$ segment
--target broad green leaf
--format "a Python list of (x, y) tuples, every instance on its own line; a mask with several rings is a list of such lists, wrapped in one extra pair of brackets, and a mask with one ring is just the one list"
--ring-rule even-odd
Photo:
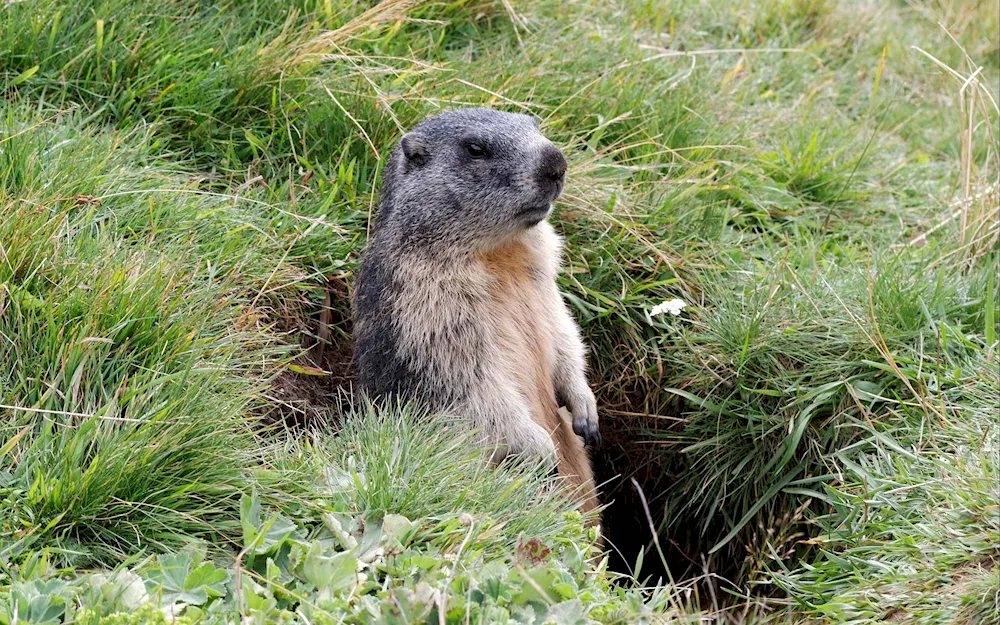
[(330, 556), (322, 555), (322, 548), (318, 541), (314, 541), (311, 545), (303, 566), (303, 572), (307, 580), (319, 589), (328, 589), (337, 592), (353, 587), (357, 582), (357, 559), (352, 552), (340, 552)]
[[(208, 597), (219, 597), (225, 595), (225, 583), (228, 578), (228, 573), (225, 571), (216, 567), (211, 563), (205, 562), (192, 571), (185, 580), (184, 587), (186, 591), (192, 591), (196, 589), (204, 589)], [(201, 605), (200, 603), (192, 601), (185, 601), (192, 604)]]

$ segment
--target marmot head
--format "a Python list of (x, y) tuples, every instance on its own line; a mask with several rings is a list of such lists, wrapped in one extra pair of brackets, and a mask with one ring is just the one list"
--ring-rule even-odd
[(483, 109), (463, 109), (448, 112), (426, 119), (402, 137), (385, 170), (379, 223), (392, 221), (405, 239), (425, 243), (435, 241), (458, 246), (484, 244), (521, 232), (537, 224), (548, 216), (552, 203), (562, 192), (567, 163), (561, 152), (539, 132), (537, 121), (526, 115)]

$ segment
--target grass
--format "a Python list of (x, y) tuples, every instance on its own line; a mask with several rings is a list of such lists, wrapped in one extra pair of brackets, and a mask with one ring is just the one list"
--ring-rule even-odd
[(961, 623), (990, 622), (1000, 618), (995, 600), (997, 589), (995, 536), (1000, 526), (995, 488), (998, 464), (996, 444), (983, 444), (983, 432), (995, 425), (995, 408), (1000, 400), (996, 367), (986, 362), (969, 371), (948, 398), (966, 412), (965, 419), (946, 429), (934, 429), (920, 438), (919, 416), (905, 407), (899, 410), (887, 431), (881, 432), (862, 422), (854, 424), (863, 437), (855, 447), (863, 452), (838, 451), (845, 475), (840, 484), (815, 495), (831, 505), (831, 513), (817, 519), (821, 532), (813, 539), (820, 551), (810, 570), (781, 570), (773, 581), (798, 602), (836, 622), (866, 622), (889, 613), (916, 623), (951, 622)]
[[(229, 622), (236, 616), (262, 623), (298, 618), (309, 622), (430, 621), (516, 623), (528, 618), (572, 619), (576, 622), (634, 623), (636, 619), (695, 618), (695, 612), (675, 590), (617, 586), (594, 547), (597, 531), (587, 528), (542, 467), (513, 464), (502, 471), (486, 469), (486, 457), (473, 444), (469, 431), (395, 406), (381, 411), (369, 406), (347, 418), (341, 430), (316, 429), (305, 439), (274, 447), (258, 471), (269, 475), (272, 483), (297, 485), (264, 495), (248, 492), (239, 497), (234, 537), (240, 541), (227, 552), (192, 541), (168, 554), (126, 560), (113, 572), (78, 572), (67, 580), (51, 553), (36, 550), (11, 571), (6, 601), (0, 602), (4, 622), (28, 622), (131, 623), (160, 622), (180, 616), (181, 622)], [(441, 479), (441, 475), (462, 475), (461, 483)], [(265, 503), (280, 500), (280, 510)]]
[[(4, 159), (3, 288), (1, 403), (5, 404), (4, 437), (18, 442), (5, 450), (6, 536), (18, 539), (6, 547), (15, 555), (38, 544), (56, 547), (69, 562), (86, 563), (128, 557), (137, 545), (175, 546), (192, 536), (218, 540), (220, 533), (233, 530), (239, 487), (258, 453), (246, 412), (250, 402), (236, 392), (261, 385), (240, 373), (255, 368), (254, 358), (277, 358), (275, 341), (230, 325), (240, 306), (235, 292), (212, 277), (212, 256), (198, 252), (207, 245), (181, 233), (185, 220), (220, 204), (171, 191), (171, 201), (156, 192), (189, 185), (155, 165), (141, 174), (141, 136), (86, 131), (75, 118), (16, 136), (36, 121), (31, 117), (8, 120)], [(227, 273), (238, 270), (238, 263), (218, 267)], [(105, 199), (88, 199), (99, 188)], [(186, 254), (200, 259), (192, 263), (183, 262)], [(159, 241), (158, 228), (170, 232)], [(228, 246), (216, 239), (220, 253)]]
[[(706, 617), (720, 621), (973, 623), (997, 621), (996, 437), (1000, 158), (997, 147), (1000, 28), (995, 3), (949, 1), (892, 3), (801, 0), (743, 2), (415, 2), (91, 2), (85, 8), (48, 0), (0, 8), (0, 506), (0, 621), (124, 623), (161, 618), (138, 604), (180, 601), (188, 621), (260, 620), (436, 622), (444, 599), (448, 621), (633, 622)], [(402, 131), (436, 110), (463, 104), (533, 112), (570, 160), (569, 181), (553, 221), (568, 243), (561, 285), (589, 342), (607, 446), (595, 466), (612, 504), (603, 517), (610, 551), (605, 562), (563, 496), (529, 466), (487, 472), (456, 428), (414, 417), (404, 408), (340, 404), (350, 306), (337, 281), (349, 284), (377, 198), (380, 164)], [(370, 525), (368, 540), (389, 541), (407, 557), (366, 563), (353, 531)], [(689, 304), (680, 316), (647, 316), (654, 305), (679, 296)], [(365, 567), (365, 578), (345, 574), (348, 564)]]

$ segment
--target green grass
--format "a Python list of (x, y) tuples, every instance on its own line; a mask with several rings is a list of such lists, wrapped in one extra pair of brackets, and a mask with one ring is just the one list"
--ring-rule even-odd
[[(195, 536), (215, 540), (234, 530), (240, 489), (260, 454), (246, 413), (251, 401), (247, 391), (262, 388), (257, 361), (274, 361), (279, 353), (274, 340), (234, 324), (242, 299), (226, 275), (255, 260), (247, 240), (235, 249), (219, 236), (227, 229), (223, 219), (212, 234), (209, 219), (201, 219), (204, 237), (216, 236), (212, 254), (205, 239), (182, 233), (199, 214), (218, 212), (223, 202), (171, 190), (193, 186), (147, 158), (139, 133), (89, 131), (75, 117), (17, 135), (37, 122), (39, 115), (8, 112), (2, 179), (4, 183), (2, 236), (6, 253), (2, 269), (3, 296), (0, 401), (5, 406), (4, 439), (18, 441), (5, 452), (4, 542), (13, 555), (42, 546), (57, 549), (68, 562), (88, 563), (128, 557), (139, 546), (174, 547)], [(228, 255), (227, 262), (214, 261), (223, 274), (212, 268), (214, 254)], [(82, 198), (103, 193), (101, 202)]]
[(996, 603), (998, 574), (995, 537), (1000, 529), (1000, 509), (995, 495), (1000, 463), (995, 439), (984, 445), (984, 431), (996, 424), (996, 407), (1000, 401), (997, 372), (993, 363), (981, 363), (981, 368), (971, 368), (958, 383), (943, 407), (967, 412), (961, 420), (949, 418), (947, 428), (928, 426), (921, 434), (920, 413), (906, 408), (896, 409), (886, 431), (879, 431), (862, 421), (854, 424), (861, 436), (854, 448), (837, 452), (845, 475), (839, 484), (814, 495), (831, 506), (830, 513), (816, 520), (821, 531), (814, 540), (820, 551), (809, 570), (779, 570), (773, 581), (803, 606), (836, 622), (864, 622), (896, 612), (915, 623), (954, 622), (958, 623), (995, 622), (1000, 616)]
[[(888, 2), (834, 0), (617, 2), (341, 2), (45, 2), (12, 2), (0, 8), (0, 526), (0, 622), (61, 622), (141, 622), (136, 602), (189, 585), (188, 620), (235, 623), (236, 615), (303, 622), (438, 622), (431, 595), (450, 601), (449, 622), (530, 622), (529, 608), (561, 622), (635, 622), (641, 609), (727, 621), (976, 623), (997, 621), (997, 432), (998, 232), (1000, 28), (995, 2)], [(566, 500), (529, 466), (490, 471), (451, 424), (423, 425), (405, 409), (327, 405), (343, 372), (342, 345), (350, 330), (348, 301), (327, 285), (331, 277), (350, 282), (375, 202), (381, 162), (404, 129), (444, 107), (480, 105), (533, 112), (571, 161), (568, 186), (553, 219), (568, 244), (561, 284), (589, 343), (607, 446), (597, 466), (609, 500), (604, 529), (614, 548), (603, 563)], [(365, 580), (340, 578), (336, 566), (364, 555), (335, 526), (372, 524), (371, 540), (398, 540), (393, 514), (413, 522), (406, 560), (371, 564)], [(524, 542), (534, 539), (552, 551), (531, 573), (545, 597), (523, 578)], [(647, 316), (652, 306), (677, 296), (689, 303), (681, 316)], [(274, 419), (312, 402), (305, 428), (282, 428)], [(631, 481), (641, 486), (659, 545)], [(259, 531), (269, 517), (286, 536)], [(404, 596), (415, 612), (393, 616)]]
[[(381, 616), (381, 622), (438, 621), (439, 615), (452, 622), (517, 623), (532, 618), (570, 619), (574, 622), (634, 623), (635, 619), (674, 614), (685, 623), (697, 614), (677, 592), (615, 584), (594, 544), (598, 535), (568, 503), (541, 466), (512, 464), (502, 471), (487, 469), (485, 454), (474, 446), (468, 430), (397, 407), (377, 411), (370, 407), (349, 417), (338, 433), (323, 428), (310, 432), (306, 440), (273, 447), (258, 472), (270, 475), (273, 483), (296, 483), (296, 488), (263, 496), (247, 492), (239, 499), (233, 536), (239, 541), (228, 553), (193, 542), (170, 554), (129, 560), (112, 572), (79, 572), (64, 582), (52, 555), (37, 550), (11, 571), (6, 599), (0, 599), (0, 619), (9, 624), (16, 612), (28, 622), (128, 623), (155, 622), (164, 615), (150, 606), (174, 606), (186, 622), (228, 622), (240, 615), (262, 624), (297, 617), (309, 622), (367, 622)], [(280, 499), (280, 510), (261, 502)], [(445, 475), (462, 475), (461, 481), (442, 480)]]

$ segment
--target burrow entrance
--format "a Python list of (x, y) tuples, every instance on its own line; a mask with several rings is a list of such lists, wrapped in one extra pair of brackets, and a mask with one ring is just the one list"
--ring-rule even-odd
[(322, 290), (323, 296), (318, 306), (313, 302), (301, 301), (301, 311), (316, 311), (308, 316), (293, 314), (284, 316), (280, 324), (282, 332), (298, 337), (303, 353), (291, 366), (283, 371), (272, 383), (265, 419), (271, 422), (280, 422), (294, 428), (338, 420), (344, 400), (349, 399), (351, 386), (355, 377), (353, 367), (353, 352), (348, 286), (343, 277), (328, 278)]

